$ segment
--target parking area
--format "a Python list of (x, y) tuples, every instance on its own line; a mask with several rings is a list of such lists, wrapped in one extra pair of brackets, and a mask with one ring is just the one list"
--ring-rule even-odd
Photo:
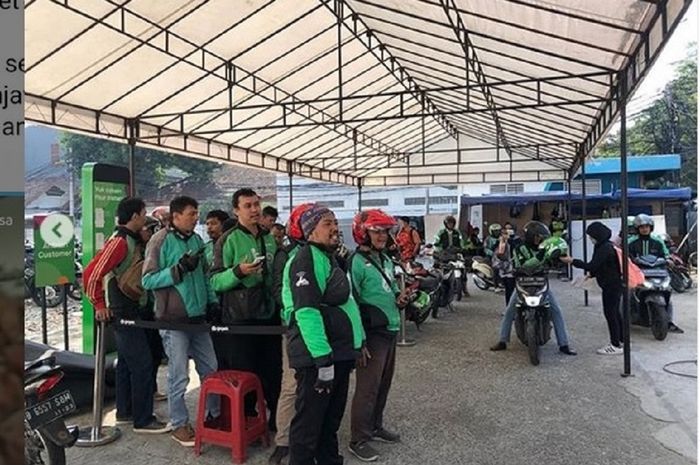
[[(608, 341), (598, 295), (590, 294), (590, 307), (583, 306), (582, 291), (566, 283), (552, 283), (563, 307), (572, 344), (580, 352), (576, 358), (559, 354), (552, 340), (544, 347), (541, 366), (530, 366), (525, 348), (514, 339), (506, 352), (490, 352), (489, 347), (495, 340), (501, 314), (502, 295), (472, 289), (472, 296), (454, 307), (456, 311), (427, 322), (419, 333), (409, 326), (409, 334), (419, 342), (413, 347), (399, 349), (397, 370), (386, 414), (387, 425), (402, 433), (401, 445), (376, 445), (382, 455), (379, 463), (408, 465), (431, 463), (442, 464), (463, 463), (484, 464), (523, 463), (672, 465), (691, 464), (696, 462), (696, 379), (671, 374), (663, 369), (668, 363), (697, 359), (696, 335), (697, 327), (696, 290), (674, 296), (678, 324), (686, 330), (685, 334), (670, 334), (664, 342), (655, 341), (648, 329), (632, 327), (633, 378), (622, 378), (622, 357), (596, 355), (595, 350)], [(75, 465), (109, 463), (166, 465), (172, 463), (222, 464), (230, 462), (229, 450), (207, 445), (201, 457), (195, 457), (192, 450), (177, 445), (168, 435), (153, 436), (135, 435), (126, 427), (122, 438), (113, 444), (93, 449), (69, 449), (68, 462)], [(247, 464), (265, 464), (272, 449), (252, 446)], [(199, 390), (194, 371), (187, 395), (193, 413)], [(349, 438), (349, 411), (340, 430), (341, 449), (345, 451)], [(696, 375), (695, 363), (666, 366), (671, 371)], [(89, 413), (70, 420), (85, 426), (90, 423)], [(105, 424), (114, 424), (113, 406), (107, 406)], [(159, 403), (157, 414), (167, 417), (167, 403)], [(348, 464), (356, 460), (345, 452)], [(165, 373), (161, 368), (161, 384)]]

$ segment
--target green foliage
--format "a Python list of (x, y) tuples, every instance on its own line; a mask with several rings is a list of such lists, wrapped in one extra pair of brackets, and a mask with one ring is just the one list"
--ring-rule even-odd
[[(187, 157), (154, 150), (135, 147), (134, 166), (136, 190), (139, 196), (148, 198), (166, 183), (166, 171), (175, 168), (183, 172), (183, 177), (194, 184), (205, 185), (211, 183), (214, 172), (219, 168), (219, 164), (195, 158)], [(91, 162), (107, 163), (122, 166), (128, 166), (129, 145), (102, 139), (94, 138), (74, 133), (63, 132), (60, 141), (66, 157), (66, 161), (72, 168), (75, 175), (79, 178), (81, 174), (81, 168), (84, 163)]]
[[(674, 79), (668, 83), (657, 99), (648, 107), (640, 112), (633, 124), (627, 131), (627, 139), (628, 153), (638, 155), (677, 153), (681, 155), (681, 173), (680, 185), (697, 188), (697, 47), (694, 43), (689, 46), (686, 58), (678, 63)], [(620, 150), (619, 132), (602, 142), (597, 152), (597, 157), (619, 156)]]

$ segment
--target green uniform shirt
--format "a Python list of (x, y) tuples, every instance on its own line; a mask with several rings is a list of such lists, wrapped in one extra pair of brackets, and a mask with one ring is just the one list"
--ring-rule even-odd
[[(395, 279), (392, 261), (383, 253), (373, 252), (362, 253), (358, 251), (351, 258), (351, 280), (355, 297), (359, 305), (365, 331), (386, 330), (398, 333), (400, 318), (399, 310), (396, 304), (396, 297), (400, 292)], [(385, 276), (390, 279), (388, 283), (377, 267), (382, 268)]]

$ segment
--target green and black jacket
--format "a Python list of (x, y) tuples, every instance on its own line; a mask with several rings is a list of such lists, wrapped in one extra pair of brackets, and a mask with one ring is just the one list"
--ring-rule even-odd
[(347, 276), (338, 265), (332, 252), (317, 244), (309, 243), (300, 248), (294, 257), (287, 261), (284, 272), (282, 298), (284, 306), (283, 319), (289, 322), (288, 337), (288, 354), (291, 368), (297, 369), (301, 368), (330, 366), (334, 362), (355, 360), (359, 355), (365, 336), (358, 307), (352, 295), (350, 283)]
[[(371, 252), (358, 249), (352, 256), (350, 260), (351, 280), (355, 297), (359, 307), (363, 325), (366, 332), (383, 333), (390, 335), (396, 334), (399, 329), (400, 313), (395, 301), (400, 292), (394, 276), (393, 263), (386, 254), (379, 252)], [(384, 271), (384, 277), (380, 271), (379, 267)]]
[(512, 253), (513, 259), (513, 265), (516, 272), (524, 272), (528, 274), (537, 273), (544, 273), (547, 262), (545, 258), (545, 251), (534, 248), (534, 249), (524, 243), (514, 249)]

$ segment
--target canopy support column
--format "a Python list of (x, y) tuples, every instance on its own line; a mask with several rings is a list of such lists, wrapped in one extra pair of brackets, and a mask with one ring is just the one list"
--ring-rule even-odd
[(288, 174), (289, 180), (289, 205), (290, 215), (293, 208), (293, 174), (290, 169)]
[(133, 120), (128, 122), (128, 144), (129, 148), (128, 155), (129, 183), (128, 194), (132, 197), (136, 195), (135, 176), (134, 169), (135, 171), (135, 154), (137, 131), (137, 122)]
[(359, 179), (358, 180), (358, 212), (361, 211), (362, 211), (362, 182), (361, 178)]
[[(572, 209), (571, 186), (571, 179), (567, 179), (567, 194), (568, 194), (566, 203), (567, 213), (566, 217), (567, 219), (567, 230), (569, 247), (570, 251), (573, 249), (572, 219)], [(573, 266), (569, 264), (567, 267), (567, 275), (570, 281), (573, 279)]]
[(623, 231), (621, 244), (623, 261), (622, 272), (623, 276), (622, 311), (623, 315), (624, 363), (624, 370), (621, 376), (626, 377), (631, 375), (630, 332), (630, 304), (628, 284), (629, 271), (628, 262), (628, 240), (627, 227), (628, 205), (628, 178), (627, 155), (626, 124), (626, 105), (627, 83), (627, 74), (622, 72), (619, 79), (620, 83), (618, 98), (618, 103), (620, 110), (620, 147), (621, 169), (621, 231)]
[[(584, 156), (581, 165), (581, 181), (582, 203), (582, 234), (583, 260), (587, 262), (589, 260), (587, 251), (588, 241), (586, 237), (587, 219), (586, 189), (586, 161)], [(584, 290), (584, 306), (589, 306), (589, 295), (587, 290)]]

